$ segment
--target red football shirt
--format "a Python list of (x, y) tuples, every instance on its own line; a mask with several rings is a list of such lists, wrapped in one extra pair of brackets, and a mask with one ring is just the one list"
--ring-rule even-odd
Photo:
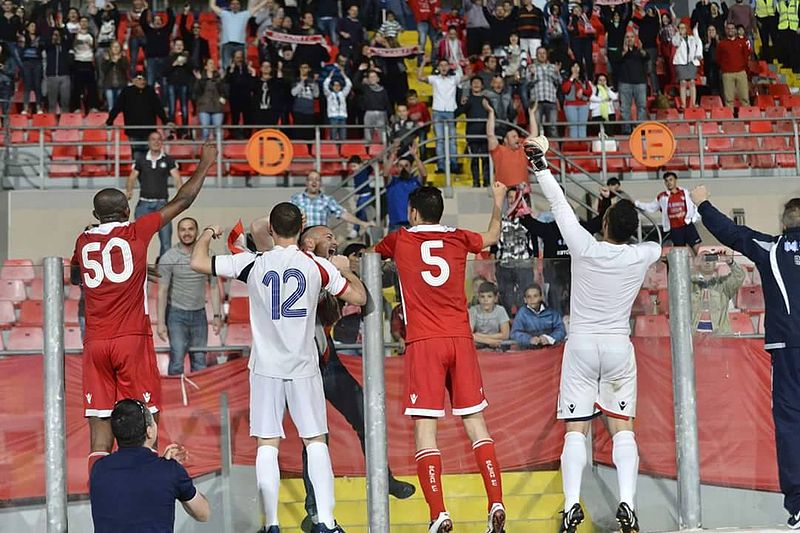
[(676, 191), (672, 193), (666, 191), (661, 193), (662, 196), (667, 196), (667, 212), (670, 223), (670, 229), (676, 229), (686, 226), (687, 204), (685, 194), (682, 189), (676, 189)]
[(408, 342), (437, 337), (472, 337), (467, 308), (465, 289), (465, 273), (467, 253), (480, 253), (483, 247), (483, 238), (479, 233), (437, 225), (421, 225), (408, 229), (403, 228), (386, 236), (374, 249), (385, 258), (393, 258), (396, 263), (400, 284)]
[(85, 303), (86, 329), (85, 336), (86, 340), (110, 339), (127, 335), (152, 335), (146, 290), (147, 280), (147, 251), (150, 241), (162, 224), (162, 216), (159, 212), (146, 215), (132, 222), (102, 224), (84, 232), (77, 238), (72, 263), (80, 266)]

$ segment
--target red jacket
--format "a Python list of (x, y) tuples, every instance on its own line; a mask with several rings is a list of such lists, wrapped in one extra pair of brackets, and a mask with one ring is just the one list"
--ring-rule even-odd
[(717, 44), (716, 53), (717, 62), (722, 73), (733, 73), (743, 71), (747, 72), (748, 68), (750, 54), (748, 45), (745, 39), (737, 39), (739, 38), (730, 39), (726, 38)]
[(434, 12), (437, 7), (438, 9), (439, 0), (410, 0), (409, 4), (413, 13), (416, 22), (420, 22), (424, 21), (435, 22), (436, 18)]

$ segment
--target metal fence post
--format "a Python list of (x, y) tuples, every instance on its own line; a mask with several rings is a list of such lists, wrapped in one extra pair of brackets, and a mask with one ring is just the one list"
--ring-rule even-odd
[(44, 137), (45, 133), (42, 128), (36, 128), (39, 136), (39, 168), (40, 186), (41, 190), (46, 188), (45, 173), (45, 141)]
[(452, 186), (451, 167), (451, 162), (450, 158), (455, 154), (451, 154), (449, 144), (450, 140), (449, 123), (449, 119), (444, 121), (444, 154), (445, 176), (445, 186), (448, 192)]
[(61, 257), (46, 257), (44, 261), (44, 369), (45, 391), (44, 406), (45, 458), (47, 533), (66, 533), (68, 529), (67, 524), (67, 488), (65, 430), (64, 342), (64, 286), (64, 267)]
[(363, 374), (365, 393), (364, 397), (367, 477), (367, 488), (369, 531), (373, 533), (385, 533), (389, 531), (388, 466), (385, 395), (383, 319), (381, 269), (380, 255), (373, 253), (366, 253), (362, 261), (362, 276), (368, 295), (367, 313), (365, 319)]
[(694, 358), (691, 313), (691, 274), (688, 248), (681, 247), (672, 249), (668, 255), (669, 277), (669, 302), (674, 404), (676, 432), (676, 446), (678, 477), (678, 514), (679, 530), (701, 528), (700, 469), (696, 404)]
[(231, 479), (232, 453), (230, 418), (229, 404), (227, 392), (223, 392), (220, 396), (220, 445), (222, 496), (222, 504), (224, 531), (226, 533), (233, 533), (233, 512), (231, 498)]
[(215, 140), (217, 149), (216, 168), (217, 175), (216, 180), (216, 184), (218, 188), (222, 188), (222, 161), (223, 153), (222, 134), (222, 130), (220, 126), (215, 127)]

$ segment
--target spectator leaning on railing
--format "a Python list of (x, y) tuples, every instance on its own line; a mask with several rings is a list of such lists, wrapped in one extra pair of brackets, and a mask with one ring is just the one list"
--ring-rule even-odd
[(503, 341), (509, 339), (510, 327), (510, 318), (504, 307), (498, 304), (498, 290), (496, 284), (485, 282), (478, 287), (478, 304), (471, 306), (468, 311), (474, 340), (478, 349), (490, 349), (500, 347)]
[(543, 293), (541, 287), (534, 284), (525, 290), (524, 300), (525, 305), (519, 309), (513, 321), (510, 336), (522, 349), (539, 348), (556, 344), (562, 342), (566, 337), (566, 330), (561, 315), (556, 311), (546, 307), (543, 301)]

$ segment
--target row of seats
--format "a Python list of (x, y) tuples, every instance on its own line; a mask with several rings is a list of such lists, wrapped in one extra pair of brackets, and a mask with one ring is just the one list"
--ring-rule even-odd
[[(670, 328), (668, 316), (661, 314), (657, 315), (641, 315), (635, 317), (633, 331), (633, 336), (640, 337), (670, 337)], [(751, 315), (744, 312), (729, 312), (728, 317), (731, 328), (732, 335), (741, 335), (764, 334), (765, 313), (761, 313), (756, 315)]]
[[(643, 315), (655, 315), (662, 314), (666, 316), (669, 315), (669, 294), (667, 289), (652, 290), (642, 289), (639, 292), (632, 308), (632, 315), (636, 316)], [(739, 288), (734, 302), (737, 309), (748, 314), (758, 314), (764, 312), (765, 308), (765, 303), (762, 288), (758, 286), (743, 286)]]

